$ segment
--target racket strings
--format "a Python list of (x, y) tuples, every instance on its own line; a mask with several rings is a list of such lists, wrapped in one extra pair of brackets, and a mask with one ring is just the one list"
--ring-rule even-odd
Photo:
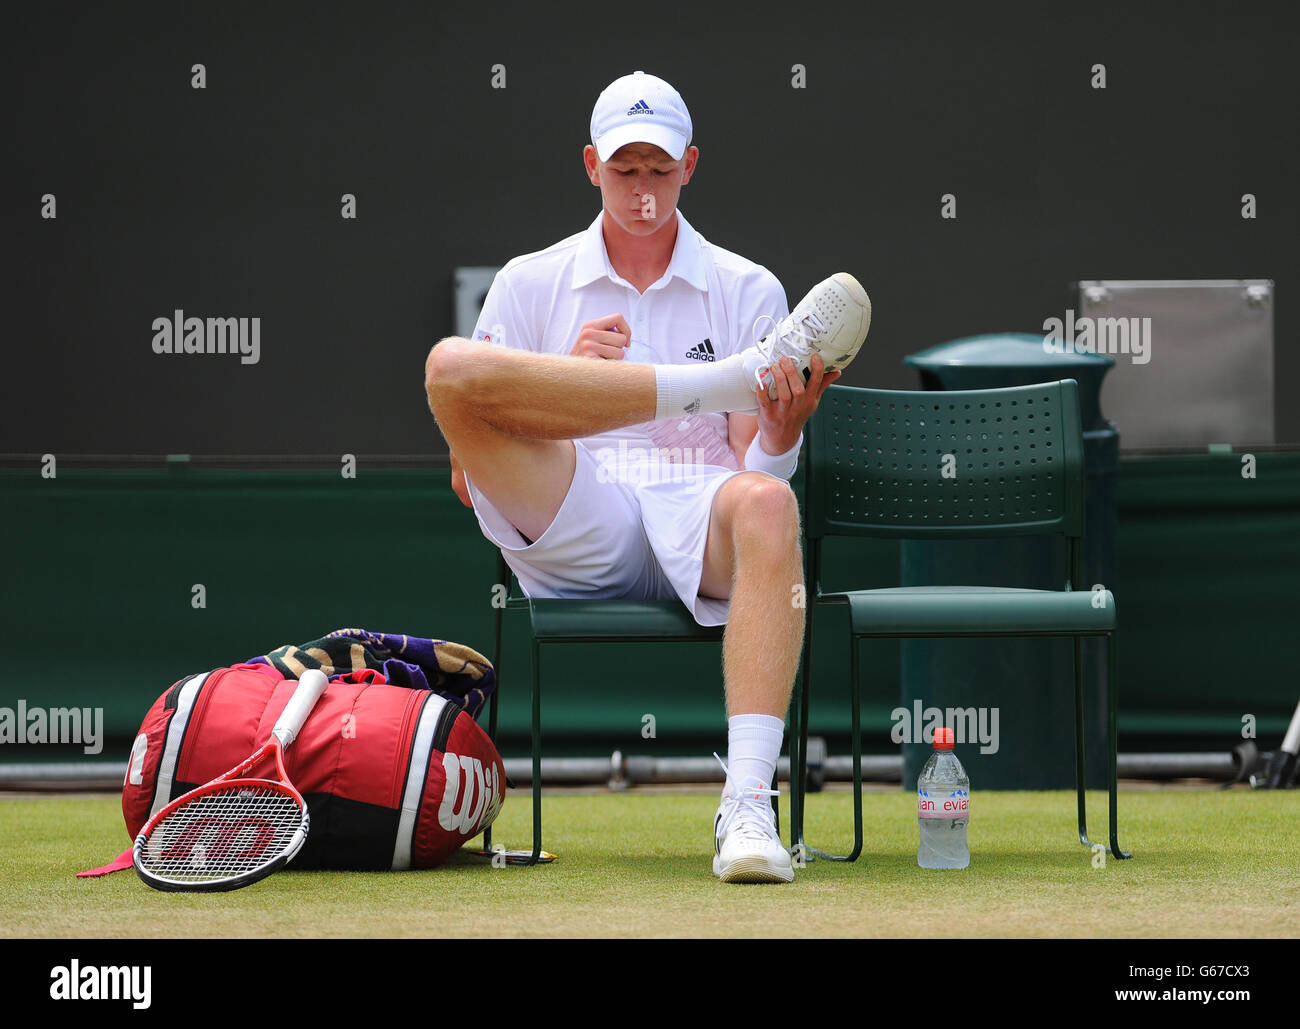
[(140, 853), (142, 868), (161, 879), (181, 883), (204, 883), (241, 876), (275, 861), (293, 848), (306, 816), (295, 795), (271, 782), (234, 784), (203, 793), (182, 805), (155, 826)]

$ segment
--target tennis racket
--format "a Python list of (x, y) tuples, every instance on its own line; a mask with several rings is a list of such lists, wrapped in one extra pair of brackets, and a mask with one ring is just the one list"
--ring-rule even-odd
[[(327, 677), (315, 668), (304, 673), (266, 743), (239, 765), (166, 805), (144, 826), (133, 844), (133, 864), (140, 878), (148, 885), (162, 891), (230, 891), (260, 881), (292, 860), (306, 841), (309, 829), (308, 806), (290, 781), (284, 766), (284, 749), (291, 745), (327, 684)], [(244, 777), (273, 754), (280, 781)]]

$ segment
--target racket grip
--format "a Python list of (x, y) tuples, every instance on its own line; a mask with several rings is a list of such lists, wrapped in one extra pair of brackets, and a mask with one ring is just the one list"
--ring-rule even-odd
[(328, 684), (327, 677), (319, 669), (312, 669), (305, 672), (301, 677), (298, 685), (273, 729), (273, 735), (280, 740), (282, 746), (287, 747), (294, 741), (303, 724)]

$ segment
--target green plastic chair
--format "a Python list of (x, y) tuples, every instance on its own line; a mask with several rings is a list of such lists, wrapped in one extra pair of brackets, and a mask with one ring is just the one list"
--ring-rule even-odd
[[(498, 553), (497, 583), (508, 584), (508, 597), (495, 611), (494, 666), (498, 681), (489, 703), (489, 737), (496, 743), (498, 722), (497, 703), (502, 684), (501, 669), (504, 612), (513, 609), (528, 611), (531, 637), (531, 720), (533, 821), (533, 846), (531, 855), (518, 863), (529, 865), (537, 864), (542, 854), (541, 779), (541, 657), (543, 644), (553, 645), (604, 642), (721, 642), (723, 627), (701, 627), (680, 601), (583, 600), (530, 598), (516, 592), (517, 583), (503, 557)], [(484, 832), (484, 850), (491, 851), (491, 828)]]
[[(1103, 604), (1094, 603), (1093, 591), (1073, 588), (1081, 581), (1081, 539), (1084, 527), (1084, 463), (1077, 383), (1070, 380), (998, 389), (940, 392), (909, 392), (830, 386), (808, 426), (805, 459), (805, 569), (809, 592), (802, 668), (792, 706), (792, 759), (791, 842), (805, 853), (836, 861), (855, 861), (862, 847), (859, 641), (865, 638), (1063, 636), (1074, 638), (1076, 769), (1079, 839), (1088, 848), (1085, 797), (1082, 637), (1105, 637), (1108, 655), (1108, 685), (1110, 854), (1127, 859), (1118, 842), (1116, 747), (1116, 614), (1113, 596), (1106, 590)], [(821, 591), (822, 543), (829, 536), (870, 536), (934, 540), (1046, 535), (1063, 535), (1067, 549), (1066, 578), (1062, 591), (997, 588), (974, 585), (927, 586), (826, 593)], [(849, 855), (833, 855), (804, 845), (803, 835), (813, 640), (813, 611), (817, 604), (844, 604), (849, 608), (855, 840)], [(955, 456), (955, 476), (945, 476), (944, 454)]]

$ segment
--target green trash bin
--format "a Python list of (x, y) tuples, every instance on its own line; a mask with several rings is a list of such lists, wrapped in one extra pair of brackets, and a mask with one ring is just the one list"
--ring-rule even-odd
[[(1068, 639), (1004, 639), (903, 640), (901, 658), (902, 710), (913, 732), (904, 734), (904, 787), (910, 790), (933, 745), (921, 737), (921, 729), (934, 725), (937, 709), (959, 736), (958, 752), (971, 777), (973, 789), (1071, 789), (1074, 785), (1073, 642)], [(1118, 431), (1102, 416), (1099, 399), (1103, 379), (1114, 358), (1065, 348), (1048, 350), (1041, 334), (1005, 333), (962, 338), (906, 357), (905, 363), (919, 371), (923, 389), (940, 391), (1015, 386), (1069, 378), (1078, 382), (1085, 455), (1085, 535), (1081, 550), (1084, 581), (1073, 586), (1083, 590), (1100, 583), (1123, 599), (1114, 582), (1115, 472), (1118, 459)], [(940, 542), (904, 541), (901, 550), (902, 585), (951, 584), (1060, 589), (1065, 580), (1065, 546), (1058, 538)], [(1083, 641), (1087, 787), (1106, 788), (1106, 674), (1104, 646), (1093, 640)]]

